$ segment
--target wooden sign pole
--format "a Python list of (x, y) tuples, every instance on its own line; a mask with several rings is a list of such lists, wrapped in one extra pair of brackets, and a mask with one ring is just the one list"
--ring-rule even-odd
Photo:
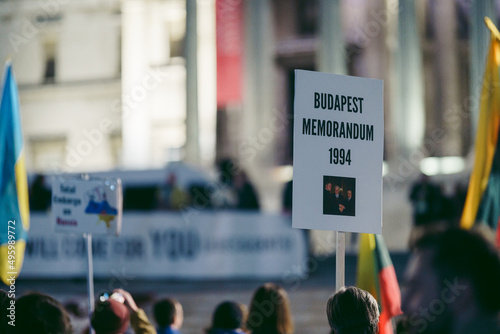
[(95, 333), (90, 323), (92, 315), (94, 311), (94, 286), (93, 269), (92, 238), (92, 234), (83, 234), (86, 241), (87, 255), (87, 262), (88, 266), (87, 277), (88, 298), (89, 326), (91, 334)]
[(341, 232), (337, 231), (336, 234), (336, 290), (338, 290), (345, 285), (345, 232)]

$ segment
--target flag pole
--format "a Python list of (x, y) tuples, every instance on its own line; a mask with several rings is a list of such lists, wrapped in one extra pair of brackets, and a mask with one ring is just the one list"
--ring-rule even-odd
[(338, 290), (345, 285), (345, 232), (336, 231), (336, 290)]
[(93, 334), (95, 333), (92, 327), (91, 322), (92, 313), (94, 312), (94, 290), (93, 269), (93, 265), (92, 242), (92, 234), (86, 233), (84, 237), (86, 241), (87, 255), (87, 262), (88, 266), (87, 277), (88, 301), (89, 325), (90, 333)]
[(490, 31), (497, 40), (500, 40), (500, 33), (495, 25), (490, 18), (486, 16), (484, 19), (486, 25)]
[[(93, 268), (93, 264), (92, 241), (92, 233), (85, 233), (83, 236), (86, 242), (87, 258), (87, 264), (88, 268), (87, 273), (88, 310), (89, 318), (89, 330), (90, 334), (94, 334), (95, 332), (92, 327), (91, 322), (91, 318), (94, 311), (94, 289)], [(88, 174), (82, 174), (81, 178), (88, 181), (90, 177)]]

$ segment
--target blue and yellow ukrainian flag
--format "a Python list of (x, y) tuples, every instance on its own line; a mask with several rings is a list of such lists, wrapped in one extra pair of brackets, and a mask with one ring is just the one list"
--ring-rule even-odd
[(17, 85), (12, 70), (11, 62), (7, 62), (4, 73), (0, 109), (0, 208), (0, 277), (5, 284), (11, 284), (10, 278), (17, 277), (21, 269), (23, 261), (27, 235), (29, 228), (29, 215), (28, 188), (23, 147), (23, 140), (20, 116), (20, 110)]

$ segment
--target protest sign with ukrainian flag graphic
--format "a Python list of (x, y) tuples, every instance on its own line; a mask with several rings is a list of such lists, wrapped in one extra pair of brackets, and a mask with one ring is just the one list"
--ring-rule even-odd
[(27, 235), (29, 227), (29, 211), (27, 178), (24, 158), (23, 141), (17, 85), (12, 70), (11, 62), (7, 62), (4, 73), (0, 106), (0, 164), (1, 168), (0, 177), (0, 277), (5, 284), (10, 284), (18, 275), (21, 269), (23, 261)]

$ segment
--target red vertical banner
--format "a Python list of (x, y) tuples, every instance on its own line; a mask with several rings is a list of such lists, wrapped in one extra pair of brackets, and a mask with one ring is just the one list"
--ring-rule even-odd
[(224, 107), (230, 103), (241, 103), (242, 97), (242, 68), (243, 46), (243, 0), (216, 0), (216, 33), (217, 65), (217, 105), (219, 109)]

